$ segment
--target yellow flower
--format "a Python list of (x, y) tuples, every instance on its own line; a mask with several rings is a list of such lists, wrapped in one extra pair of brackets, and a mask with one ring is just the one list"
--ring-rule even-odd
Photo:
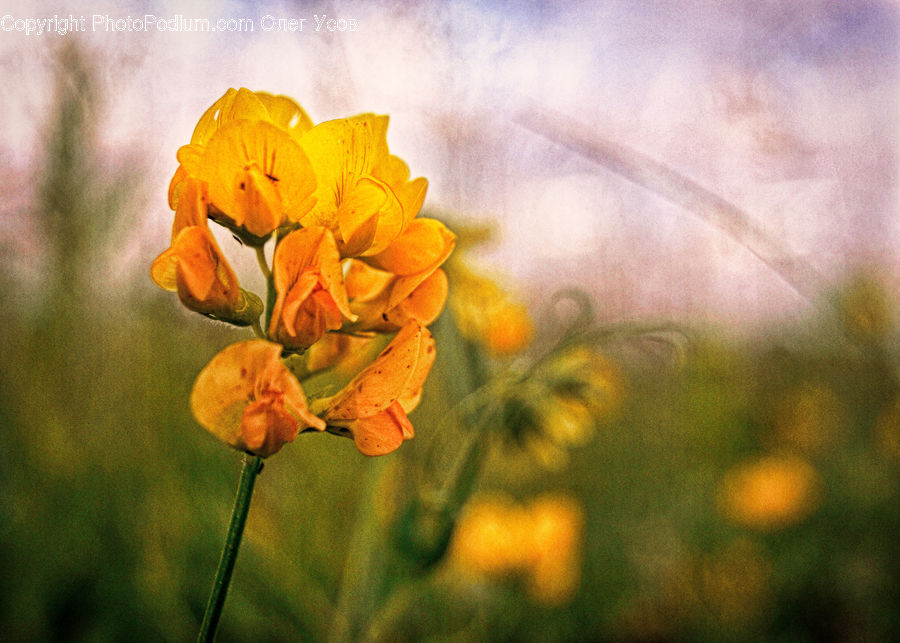
[(300, 220), (314, 205), (315, 175), (307, 157), (296, 139), (311, 126), (309, 118), (298, 105), (286, 97), (257, 94), (245, 89), (236, 91), (231, 89), (202, 116), (192, 136), (191, 143), (179, 149), (177, 156), (180, 165), (170, 185), (170, 205), (176, 205), (186, 176), (197, 178), (208, 184), (211, 217), (237, 233), (249, 243), (260, 246), (272, 232), (286, 222)]
[(366, 455), (383, 455), (396, 449), (405, 440), (413, 437), (414, 429), (407, 416), (418, 404), (424, 383), (435, 358), (434, 340), (427, 328), (412, 320), (397, 335), (375, 360), (336, 395), (314, 402), (313, 410), (327, 422), (329, 431), (342, 435), (351, 435), (359, 451)]
[(450, 304), (461, 333), (469, 340), (479, 343), (494, 355), (513, 355), (522, 351), (529, 345), (534, 335), (534, 326), (526, 307), (493, 281), (466, 268), (457, 262), (451, 269), (454, 283), (454, 291)]
[(482, 494), (469, 501), (456, 525), (449, 551), (451, 564), (459, 571), (466, 575), (473, 576), (502, 577), (528, 566), (531, 553), (527, 545), (531, 536), (531, 524), (528, 512), (514, 502), (512, 498), (499, 494)]
[(581, 545), (584, 519), (579, 504), (564, 494), (545, 494), (535, 499), (530, 508), (531, 536), (532, 555), (527, 586), (530, 595), (536, 602), (546, 605), (561, 605), (571, 600), (578, 588), (581, 574)]
[(185, 184), (182, 197), (176, 210), (171, 246), (154, 261), (151, 267), (151, 277), (161, 287), (170, 291), (177, 291), (180, 299), (187, 308), (214, 318), (247, 326), (258, 318), (261, 312), (261, 302), (254, 296), (241, 290), (236, 276), (221, 251), (207, 224), (207, 205), (202, 182), (190, 178)]
[(342, 317), (355, 322), (356, 316), (351, 313), (343, 280), (339, 254), (333, 237), (329, 229), (319, 226), (294, 230), (276, 245), (273, 261), (273, 279), (277, 297), (273, 307), (268, 337), (291, 349), (305, 349), (319, 340), (327, 330), (341, 329)]
[(501, 428), (513, 444), (523, 447), (526, 453), (548, 469), (560, 469), (568, 462), (568, 450), (586, 442), (600, 422), (612, 420), (620, 407), (624, 394), (624, 381), (619, 368), (604, 356), (587, 346), (573, 345), (555, 351), (537, 366), (526, 380), (509, 389), (503, 410)]
[(757, 461), (740, 464), (727, 473), (720, 486), (718, 499), (721, 510), (733, 522), (760, 530), (771, 530), (781, 528), (797, 523), (812, 513), (821, 501), (822, 483), (818, 473), (806, 460), (796, 456), (782, 456), (774, 455), (765, 457)]
[(558, 605), (569, 602), (577, 590), (581, 576), (583, 517), (579, 504), (569, 496), (561, 494), (543, 494), (524, 507), (503, 495), (479, 496), (470, 501), (457, 524), (450, 547), (449, 556), (451, 566), (466, 576), (497, 578), (516, 576), (524, 580), (526, 588), (533, 601), (546, 605)]
[(284, 444), (293, 440), (299, 429), (325, 430), (325, 422), (309, 412), (301, 385), (280, 360), (281, 346), (264, 340), (250, 340), (225, 347), (198, 375), (191, 394), (190, 403), (194, 416), (203, 427), (234, 448), (267, 457), (277, 452)]
[(426, 325), (434, 321), (442, 310), (447, 297), (448, 285), (446, 274), (439, 268), (452, 253), (455, 243), (455, 235), (438, 220), (424, 218), (415, 220), (382, 252), (364, 260), (352, 260), (347, 276), (347, 287), (352, 310), (360, 317), (356, 329), (390, 332), (403, 326), (412, 319)]
[(412, 220), (421, 205), (427, 183), (422, 179), (408, 182), (408, 170), (403, 162), (389, 154), (386, 138), (389, 117), (364, 114), (350, 118), (328, 121), (315, 126), (299, 139), (315, 170), (317, 186), (315, 207), (297, 219), (303, 226), (324, 225), (333, 231), (342, 257), (376, 254), (382, 251), (403, 229), (406, 222)]

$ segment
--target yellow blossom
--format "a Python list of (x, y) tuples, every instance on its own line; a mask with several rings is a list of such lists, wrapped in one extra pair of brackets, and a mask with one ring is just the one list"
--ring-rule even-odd
[(501, 577), (528, 566), (531, 553), (526, 544), (531, 536), (531, 525), (528, 512), (506, 495), (496, 494), (482, 494), (472, 499), (465, 508), (455, 528), (449, 554), (451, 562), (460, 572), (472, 576)]
[(302, 225), (324, 225), (333, 231), (343, 257), (378, 254), (402, 231), (406, 222), (412, 220), (421, 205), (427, 183), (422, 179), (408, 181), (408, 170), (403, 162), (389, 154), (386, 138), (389, 117), (364, 114), (350, 118), (329, 121), (316, 125), (299, 139), (316, 172), (316, 203), (312, 210), (297, 219)]
[(304, 349), (315, 343), (329, 330), (337, 330), (342, 326), (342, 317), (354, 322), (356, 318), (350, 311), (343, 280), (339, 254), (333, 237), (329, 229), (319, 226), (295, 230), (281, 240), (275, 250), (273, 261), (273, 281), (277, 294), (268, 331), (271, 339), (291, 349)]
[(577, 590), (581, 575), (583, 518), (579, 504), (569, 497), (561, 494), (545, 494), (535, 499), (530, 508), (531, 524), (531, 538), (533, 550), (527, 586), (530, 595), (536, 602), (547, 605), (561, 605), (571, 600)]
[(821, 501), (822, 484), (820, 476), (809, 462), (797, 456), (771, 455), (759, 460), (738, 465), (727, 473), (720, 486), (718, 499), (721, 510), (733, 522), (761, 530), (771, 530), (785, 527), (801, 521), (813, 512)]
[(465, 576), (492, 578), (518, 577), (523, 579), (528, 593), (535, 602), (547, 605), (561, 605), (571, 600), (577, 590), (581, 576), (583, 520), (582, 510), (575, 500), (565, 494), (543, 494), (532, 501), (530, 505), (522, 505), (503, 495), (478, 496), (469, 502), (456, 526), (449, 553), (451, 566)]
[(324, 430), (325, 422), (309, 412), (301, 385), (280, 360), (281, 346), (264, 340), (250, 340), (228, 346), (213, 358), (197, 377), (191, 395), (190, 403), (194, 416), (203, 427), (234, 448), (267, 457), (277, 452), (284, 444), (293, 440), (299, 430), (311, 429)]
[(404, 440), (414, 437), (413, 427), (407, 416), (418, 404), (424, 383), (435, 358), (434, 340), (427, 328), (412, 320), (397, 335), (375, 360), (336, 395), (316, 401), (312, 409), (327, 422), (329, 431), (342, 435), (350, 435), (361, 453), (368, 455), (381, 455), (394, 451)]
[(296, 139), (312, 125), (302, 108), (288, 98), (231, 89), (206, 111), (198, 123), (189, 145), (180, 148), (177, 155), (180, 165), (170, 185), (170, 205), (176, 206), (185, 178), (194, 177), (207, 183), (211, 217), (239, 234), (248, 242), (259, 245), (277, 228), (289, 220), (298, 220), (314, 205), (315, 175), (309, 161)]
[(151, 276), (158, 285), (166, 290), (177, 291), (180, 299), (187, 308), (215, 318), (245, 325), (252, 323), (261, 314), (261, 302), (240, 289), (237, 278), (221, 251), (207, 224), (207, 204), (202, 182), (191, 178), (186, 182), (183, 195), (176, 210), (171, 246), (154, 261), (151, 267)]
[(494, 355), (513, 355), (522, 351), (530, 344), (534, 334), (534, 326), (526, 307), (491, 279), (475, 273), (456, 262), (452, 267), (454, 290), (450, 305), (460, 330), (464, 337), (483, 346)]

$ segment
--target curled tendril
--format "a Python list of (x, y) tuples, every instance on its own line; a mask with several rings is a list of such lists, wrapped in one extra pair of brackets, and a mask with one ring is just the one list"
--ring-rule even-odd
[[(589, 295), (582, 290), (575, 288), (568, 288), (556, 292), (552, 295), (549, 303), (551, 320), (555, 325), (564, 328), (563, 336), (583, 332), (594, 325), (596, 320), (593, 304)], [(575, 305), (574, 315), (561, 310), (561, 304), (568, 301)]]

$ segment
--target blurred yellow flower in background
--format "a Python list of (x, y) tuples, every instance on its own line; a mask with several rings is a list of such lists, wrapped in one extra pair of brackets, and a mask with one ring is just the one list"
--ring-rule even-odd
[(327, 422), (328, 430), (337, 434), (351, 436), (360, 452), (366, 455), (383, 455), (396, 449), (404, 440), (414, 437), (414, 429), (407, 416), (419, 403), (423, 386), (435, 358), (435, 343), (428, 329), (412, 320), (397, 335), (375, 360), (334, 396), (317, 400), (313, 404), (313, 411)]
[(720, 484), (718, 499), (720, 509), (728, 519), (738, 524), (760, 530), (775, 530), (795, 524), (805, 519), (817, 509), (822, 499), (822, 480), (815, 468), (806, 460), (798, 456), (788, 455), (770, 455), (757, 460), (742, 463), (729, 470)]
[(496, 355), (513, 355), (522, 351), (530, 344), (534, 334), (534, 326), (526, 307), (492, 280), (472, 271), (458, 262), (454, 262), (452, 269), (454, 288), (450, 298), (450, 306), (462, 334), (466, 338), (482, 345), (490, 352)]
[(522, 579), (527, 592), (533, 601), (545, 605), (561, 605), (572, 599), (578, 589), (581, 573), (584, 520), (580, 504), (567, 494), (547, 493), (539, 496), (526, 505), (522, 505), (503, 495), (484, 495), (473, 498), (464, 509), (456, 528), (450, 547), (449, 559), (451, 568), (463, 576), (478, 578), (502, 578), (514, 576)]
[(325, 430), (325, 422), (309, 412), (302, 386), (280, 360), (282, 346), (263, 340), (250, 340), (228, 346), (215, 356), (197, 377), (190, 398), (191, 409), (198, 422), (213, 434), (234, 448), (267, 457), (279, 451), (285, 443), (292, 441), (300, 430), (310, 429)]
[(508, 496), (499, 494), (483, 494), (469, 500), (456, 526), (450, 548), (450, 561), (460, 573), (476, 576), (500, 577), (526, 567), (530, 554), (525, 544), (529, 538), (531, 525), (527, 511)]
[(531, 378), (513, 398), (507, 414), (508, 428), (517, 443), (523, 445), (530, 455), (547, 468), (558, 469), (568, 463), (568, 450), (588, 442), (598, 422), (613, 420), (621, 407), (625, 392), (624, 378), (616, 363), (589, 346), (574, 345), (555, 354), (536, 368)]
[(344, 318), (354, 322), (356, 317), (350, 310), (343, 279), (339, 253), (331, 232), (324, 227), (314, 226), (293, 231), (278, 243), (274, 252), (272, 274), (277, 297), (273, 307), (268, 333), (269, 338), (290, 349), (306, 349), (323, 337), (326, 331), (340, 329)]
[(581, 574), (584, 521), (581, 506), (571, 497), (560, 494), (542, 494), (532, 502), (529, 509), (531, 520), (531, 539), (533, 550), (527, 584), (528, 593), (536, 602), (546, 605), (561, 605), (571, 600), (577, 591)]

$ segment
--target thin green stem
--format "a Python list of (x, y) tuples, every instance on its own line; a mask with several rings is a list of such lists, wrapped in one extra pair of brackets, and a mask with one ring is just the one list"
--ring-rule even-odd
[(262, 339), (266, 339), (265, 333), (264, 333), (260, 324), (259, 319), (255, 319), (252, 324), (252, 328), (257, 338)]
[(241, 476), (225, 544), (198, 637), (198, 642), (206, 642), (214, 639), (236, 560), (245, 525), (256, 478), (262, 467), (262, 459), (258, 456), (245, 454)]
[(263, 246), (257, 246), (255, 249), (257, 261), (260, 268), (263, 274), (267, 280), (271, 277), (271, 271), (268, 265), (265, 255), (265, 251)]

